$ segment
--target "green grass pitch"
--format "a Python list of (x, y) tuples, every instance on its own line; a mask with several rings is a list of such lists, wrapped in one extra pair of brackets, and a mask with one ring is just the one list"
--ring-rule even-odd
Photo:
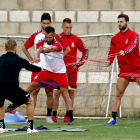
[[(59, 122), (50, 124), (45, 122), (45, 120), (35, 120), (34, 123), (35, 126), (45, 125), (48, 129), (54, 129), (59, 127), (64, 128), (75, 128), (86, 129), (90, 129), (89, 131), (81, 132), (41, 132), (34, 134), (27, 134), (26, 131), (22, 131), (18, 132), (14, 131), (15, 132), (11, 131), (8, 133), (6, 133), (0, 134), (0, 140), (139, 140), (140, 138), (140, 121), (138, 120), (118, 120), (118, 125), (112, 126), (107, 126), (105, 125), (107, 121), (108, 120), (75, 120), (75, 125), (68, 125), (61, 120), (59, 120), (57, 121)], [(25, 126), (27, 126), (27, 124), (19, 124), (17, 125), (6, 125), (7, 128), (21, 128)]]

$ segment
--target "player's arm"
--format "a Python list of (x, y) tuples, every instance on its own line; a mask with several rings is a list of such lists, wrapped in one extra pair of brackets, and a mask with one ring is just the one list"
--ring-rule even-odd
[(30, 61), (33, 61), (33, 58), (29, 52), (28, 49), (32, 47), (34, 44), (35, 35), (33, 33), (24, 44), (24, 46), (22, 48), (23, 51), (27, 57)]
[[(135, 50), (135, 48), (137, 48), (139, 44), (139, 35), (138, 34), (134, 34), (132, 35), (130, 42), (127, 48), (125, 48), (124, 50), (121, 50), (124, 51), (124, 53), (122, 53), (122, 55), (124, 55), (133, 52)], [(120, 52), (121, 53), (121, 52)], [(121, 55), (121, 54), (120, 55)]]
[(24, 53), (31, 62), (33, 61), (33, 57), (31, 56), (29, 52), (26, 48), (27, 47), (23, 46), (22, 49)]
[(116, 51), (115, 48), (115, 37), (112, 37), (110, 45), (110, 49), (108, 54), (108, 58), (106, 62), (106, 66), (110, 66), (111, 64), (112, 63), (113, 63), (115, 56)]
[(71, 50), (67, 43), (63, 40), (65, 39), (62, 39), (61, 42), (60, 42), (63, 47), (63, 51), (64, 55), (63, 56), (64, 58), (69, 54)]
[(64, 55), (63, 56), (64, 58), (69, 54), (71, 50), (69, 46), (68, 45), (61, 36), (62, 35), (60, 35), (56, 33), (56, 37), (55, 35), (56, 40), (60, 42), (60, 43), (63, 47), (63, 51)]
[(68, 45), (64, 51), (64, 55), (63, 56), (64, 58), (69, 54), (71, 50), (69, 46)]
[(82, 41), (80, 38), (79, 48), (78, 46), (79, 51), (83, 52), (82, 53), (82, 57), (79, 62), (75, 64), (78, 68), (79, 67), (83, 65), (88, 58), (89, 53), (88, 49)]
[(41, 72), (43, 69), (40, 67), (30, 64), (27, 60), (23, 59), (23, 68), (24, 68), (29, 71), (36, 72)]
[(41, 49), (43, 48), (39, 49), (43, 52), (40, 53), (48, 53), (56, 51), (60, 51), (58, 47), (56, 46), (50, 46), (52, 47), (45, 48)]
[(35, 61), (36, 63), (40, 62), (40, 53), (48, 53), (56, 51), (61, 51), (62, 50), (62, 46), (60, 44), (56, 44), (52, 46), (47, 48), (43, 48), (43, 44), (40, 44), (43, 42), (41, 42), (37, 44), (37, 48), (36, 52)]
[(46, 49), (47, 48), (43, 48), (41, 45), (36, 51), (35, 59), (34, 62), (36, 63), (40, 62), (40, 53), (49, 53), (54, 51), (58, 51), (58, 48), (55, 46), (50, 47)]

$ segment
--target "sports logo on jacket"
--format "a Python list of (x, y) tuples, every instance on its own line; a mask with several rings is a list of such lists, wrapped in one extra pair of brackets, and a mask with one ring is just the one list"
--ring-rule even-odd
[(128, 43), (128, 39), (126, 39), (126, 45)]
[(75, 47), (74, 41), (73, 43), (72, 41), (71, 47)]

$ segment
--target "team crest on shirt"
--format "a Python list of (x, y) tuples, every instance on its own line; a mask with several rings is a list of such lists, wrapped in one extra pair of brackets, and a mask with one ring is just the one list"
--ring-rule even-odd
[(75, 47), (74, 41), (73, 43), (72, 41), (71, 47)]
[(126, 45), (128, 43), (128, 39), (126, 39)]

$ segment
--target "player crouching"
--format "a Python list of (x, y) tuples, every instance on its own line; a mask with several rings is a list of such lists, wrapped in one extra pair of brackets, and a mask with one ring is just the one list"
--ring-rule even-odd
[(0, 133), (9, 132), (7, 131), (9, 130), (5, 129), (4, 118), (4, 103), (5, 99), (7, 99), (13, 103), (13, 106), (17, 107), (23, 104), (26, 104), (27, 106), (28, 125), (27, 133), (37, 133), (38, 131), (34, 129), (33, 128), (33, 119), (34, 109), (33, 100), (28, 92), (27, 92), (19, 87), (19, 80), (18, 82), (19, 77), (19, 73), (23, 67), (24, 68), (27, 70), (34, 72), (40, 72), (43, 70), (39, 67), (35, 66), (31, 64), (26, 60), (20, 57), (16, 54), (17, 46), (17, 44), (15, 40), (13, 39), (9, 39), (5, 45), (5, 50), (8, 52), (0, 57)]

